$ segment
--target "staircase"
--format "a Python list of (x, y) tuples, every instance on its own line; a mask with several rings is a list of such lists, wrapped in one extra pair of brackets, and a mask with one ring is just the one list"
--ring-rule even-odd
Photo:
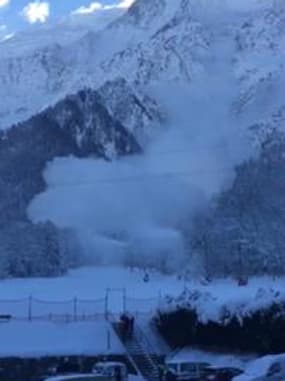
[(132, 337), (128, 338), (123, 338), (119, 323), (112, 323), (114, 329), (120, 339), (122, 343), (125, 347), (128, 355), (137, 370), (146, 380), (151, 381), (160, 381), (160, 375), (159, 366), (161, 363), (159, 356), (155, 352), (152, 346), (142, 331), (136, 323)]

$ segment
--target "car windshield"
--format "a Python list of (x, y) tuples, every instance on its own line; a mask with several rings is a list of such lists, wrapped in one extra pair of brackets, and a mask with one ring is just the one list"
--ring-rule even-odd
[(95, 366), (94, 370), (96, 373), (109, 376), (113, 374), (113, 369), (110, 367), (99, 366)]
[(181, 365), (181, 371), (184, 372), (196, 372), (198, 367), (197, 366), (196, 364), (188, 363), (184, 363), (182, 364)]
[(169, 364), (168, 366), (169, 370), (173, 371), (175, 373), (179, 372), (178, 371), (178, 364)]

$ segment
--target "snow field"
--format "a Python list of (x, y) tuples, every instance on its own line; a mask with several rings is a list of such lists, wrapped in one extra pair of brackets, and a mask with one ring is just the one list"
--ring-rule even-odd
[[(180, 299), (183, 303), (182, 292), (187, 290), (184, 295), (197, 293), (196, 307), (203, 319), (210, 319), (214, 320), (218, 318), (220, 309), (226, 306), (231, 313), (253, 311), (259, 308), (268, 306), (273, 300), (278, 301), (285, 299), (285, 278), (275, 279), (268, 277), (252, 278), (246, 287), (238, 287), (237, 282), (231, 279), (217, 280), (204, 286), (199, 280), (187, 281), (176, 277), (163, 275), (156, 272), (150, 272), (149, 282), (143, 282), (144, 272), (139, 270), (132, 271), (122, 267), (86, 267), (71, 271), (66, 276), (49, 279), (17, 279), (0, 281), (0, 314), (10, 313), (22, 318), (27, 316), (28, 300), (31, 295), (34, 300), (33, 305), (36, 315), (47, 315), (51, 313), (73, 315), (74, 301), (77, 297), (79, 311), (85, 311), (86, 315), (101, 314), (105, 312), (106, 292), (109, 288), (108, 299), (108, 311), (114, 313), (120, 313), (124, 307), (133, 312), (153, 315), (157, 308), (175, 308)], [(169, 298), (173, 298), (173, 303), (166, 303)], [(124, 303), (124, 292), (126, 297)]]

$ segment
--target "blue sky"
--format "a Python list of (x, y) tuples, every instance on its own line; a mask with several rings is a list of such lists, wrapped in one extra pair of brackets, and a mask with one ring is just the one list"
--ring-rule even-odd
[(97, 12), (99, 8), (108, 10), (108, 7), (127, 7), (133, 0), (98, 0), (94, 1), (90, 0), (0, 0), (0, 37), (2, 37), (23, 29), (32, 24), (51, 22), (57, 19), (69, 16), (72, 12), (87, 13)]

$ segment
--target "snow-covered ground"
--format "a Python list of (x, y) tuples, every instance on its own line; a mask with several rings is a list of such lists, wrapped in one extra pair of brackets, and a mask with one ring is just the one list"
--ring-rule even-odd
[[(115, 313), (121, 312), (124, 306), (124, 288), (126, 292), (126, 308), (133, 312), (142, 312), (140, 323), (145, 323), (145, 317), (150, 318), (166, 295), (179, 296), (185, 288), (198, 291), (204, 295), (211, 295), (211, 304), (205, 302), (203, 306), (205, 313), (213, 313), (222, 306), (256, 305), (256, 294), (261, 296), (257, 298), (259, 305), (268, 303), (270, 295), (278, 293), (282, 296), (285, 284), (285, 279), (274, 280), (269, 278), (257, 278), (251, 279), (247, 287), (238, 287), (234, 280), (227, 279), (214, 282), (206, 286), (197, 281), (178, 280), (175, 276), (167, 276), (151, 271), (149, 282), (143, 282), (144, 272), (137, 270), (131, 271), (125, 268), (117, 267), (90, 267), (71, 271), (68, 275), (53, 279), (17, 279), (0, 281), (0, 314), (11, 313), (14, 317), (23, 318), (0, 323), (0, 357), (11, 356), (19, 356), (28, 357), (50, 355), (95, 354), (108, 352), (108, 334), (110, 333), (111, 353), (122, 353), (122, 349), (111, 328), (104, 320), (106, 288), (110, 288), (108, 299), (108, 311)], [(189, 348), (176, 355), (194, 361), (203, 359), (213, 365), (234, 366), (244, 369), (249, 358), (232, 355), (214, 355)], [(72, 321), (74, 315), (75, 299), (78, 316), (82, 314), (100, 314), (94, 320), (78, 321)], [(42, 317), (46, 320), (37, 320), (27, 321), (30, 312), (33, 317)], [(29, 311), (29, 296), (33, 296), (32, 311)], [(155, 342), (155, 338), (145, 332), (151, 341)], [(53, 322), (47, 320), (53, 314)]]
[[(182, 291), (184, 286), (184, 282), (179, 280), (174, 276), (165, 276), (158, 273), (150, 273), (150, 282), (143, 282), (144, 272), (137, 270), (132, 271), (122, 267), (85, 267), (80, 269), (71, 271), (65, 276), (56, 278), (14, 279), (0, 281), (0, 299), (17, 299), (27, 297), (31, 295), (39, 299), (55, 301), (69, 300), (75, 297), (83, 299), (93, 299), (104, 298), (106, 293), (107, 288), (119, 289), (126, 288), (128, 297), (141, 299), (158, 298), (160, 293), (166, 294), (168, 293), (176, 295)], [(116, 305), (121, 307), (121, 293), (112, 298), (113, 303), (112, 307), (116, 310)]]
[(17, 279), (0, 281), (0, 315), (9, 314), (18, 319), (49, 319), (56, 320), (60, 317), (72, 319), (76, 316), (81, 319), (86, 317), (97, 320), (103, 319), (106, 309), (113, 314), (121, 313), (124, 308), (136, 313), (141, 313), (149, 317), (154, 314), (159, 305), (164, 294), (169, 293), (177, 296), (183, 291), (184, 283), (171, 276), (164, 276), (158, 273), (150, 273), (150, 280), (147, 284), (143, 279), (145, 273), (141, 271), (132, 271), (118, 267), (90, 267), (72, 271), (64, 277), (49, 279)]
[(235, 317), (242, 321), (244, 317), (249, 316), (253, 313), (261, 309), (269, 308), (274, 303), (284, 303), (285, 299), (285, 278), (275, 280), (269, 277), (261, 277), (259, 278), (251, 278), (247, 286), (238, 286), (237, 282), (231, 279), (217, 280), (205, 286), (192, 282), (188, 283), (182, 294), (177, 297), (169, 296), (163, 299), (163, 303), (159, 306), (161, 310), (167, 312), (175, 311), (182, 308), (188, 308), (196, 311), (198, 317), (201, 322), (206, 323), (209, 321), (220, 322), (231, 317)]
[(0, 357), (14, 357), (35, 358), (47, 356), (87, 355), (93, 356), (99, 354), (120, 354), (124, 353), (124, 349), (109, 324), (103, 321), (99, 322), (69, 323), (33, 322), (18, 322), (12, 321), (12, 322), (0, 324)]
[(132, 270), (121, 267), (87, 267), (71, 271), (66, 276), (49, 279), (17, 279), (0, 281), (0, 310), (2, 314), (10, 313), (20, 317), (26, 317), (29, 297), (33, 296), (33, 313), (37, 315), (46, 315), (50, 313), (73, 314), (74, 301), (77, 297), (78, 308), (84, 310), (83, 306), (92, 305), (86, 313), (91, 314), (105, 313), (106, 289), (110, 289), (108, 296), (108, 311), (115, 313), (121, 312), (124, 305), (124, 288), (126, 293), (126, 308), (134, 312), (153, 313), (157, 307), (165, 306), (163, 302), (165, 295), (178, 298), (186, 288), (191, 293), (198, 291), (199, 300), (208, 303), (201, 303), (201, 313), (206, 318), (215, 318), (221, 307), (226, 306), (233, 313), (242, 307), (250, 309), (265, 306), (277, 299), (284, 298), (285, 278), (275, 279), (267, 277), (249, 279), (248, 285), (240, 288), (235, 280), (229, 279), (217, 280), (207, 285), (203, 285), (199, 280), (186, 281), (173, 276), (160, 274), (156, 272), (150, 272), (149, 282), (144, 282), (144, 272), (139, 270)]

